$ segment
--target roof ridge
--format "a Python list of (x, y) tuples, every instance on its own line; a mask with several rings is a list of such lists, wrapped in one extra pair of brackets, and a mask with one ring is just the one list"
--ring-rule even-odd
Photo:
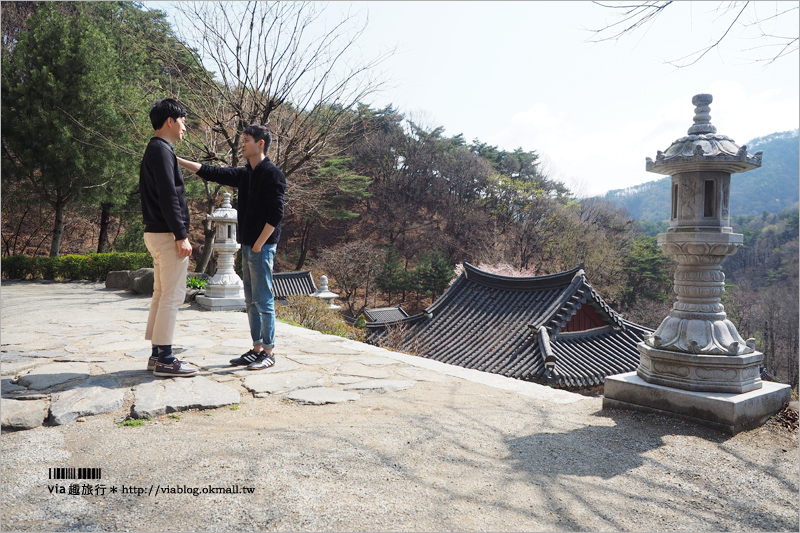
[(584, 274), (574, 275), (569, 285), (563, 291), (540, 316), (540, 319), (530, 326), (537, 329), (541, 326), (547, 327), (566, 303), (573, 297), (584, 280)]
[(535, 289), (556, 288), (561, 286), (565, 287), (569, 285), (576, 274), (583, 268), (583, 264), (570, 270), (557, 273), (539, 276), (527, 277), (521, 277), (503, 276), (483, 271), (465, 261), (463, 262), (464, 270), (463, 276), (476, 283), (497, 288), (522, 290), (525, 289)]

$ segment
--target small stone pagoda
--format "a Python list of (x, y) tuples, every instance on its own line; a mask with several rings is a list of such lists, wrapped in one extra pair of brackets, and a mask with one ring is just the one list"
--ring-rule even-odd
[(762, 153), (748, 154), (746, 146), (738, 147), (730, 137), (718, 134), (710, 121), (711, 94), (698, 94), (691, 99), (695, 109), (694, 123), (685, 136), (677, 140), (664, 152), (658, 151), (656, 160), (646, 159), (646, 171), (672, 176), (670, 222), (668, 232), (658, 235), (658, 242), (664, 252), (677, 261), (674, 289), (678, 296), (672, 310), (653, 334), (647, 336), (639, 345), (640, 361), (636, 372), (606, 379), (604, 406), (629, 408), (678, 415), (734, 433), (757, 426), (780, 409), (789, 398), (790, 387), (760, 381), (760, 370), (764, 355), (755, 350), (755, 339), (742, 339), (733, 323), (728, 320), (720, 301), (724, 291), (724, 274), (721, 269), (721, 263), (743, 245), (743, 235), (731, 232), (729, 203), (731, 175), (761, 167)]

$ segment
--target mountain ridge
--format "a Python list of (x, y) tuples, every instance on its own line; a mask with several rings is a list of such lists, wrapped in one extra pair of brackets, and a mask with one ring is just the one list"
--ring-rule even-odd
[[(762, 150), (764, 154), (762, 166), (749, 172), (733, 175), (730, 201), (732, 215), (759, 215), (764, 212), (777, 213), (800, 202), (800, 130), (795, 129), (771, 134), (752, 139), (745, 144), (749, 153)], [(666, 176), (636, 186), (608, 191), (605, 195), (596, 197), (604, 199), (626, 209), (632, 218), (643, 221), (659, 222), (669, 220), (669, 205), (671, 177)]]

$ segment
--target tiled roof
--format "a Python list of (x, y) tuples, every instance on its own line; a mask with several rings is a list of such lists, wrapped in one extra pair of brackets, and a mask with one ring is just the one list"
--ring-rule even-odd
[(273, 283), (274, 297), (277, 299), (284, 299), (289, 296), (300, 295), (310, 295), (318, 290), (314, 283), (310, 270), (304, 271), (276, 273), (273, 274)]
[[(370, 339), (377, 344), (386, 339), (386, 327), (405, 328), (405, 334), (396, 348), (447, 363), (521, 379), (554, 383), (567, 387), (582, 387), (602, 383), (606, 376), (635, 370), (639, 357), (636, 345), (650, 330), (625, 320), (605, 303), (589, 284), (581, 267), (553, 275), (519, 278), (500, 276), (481, 271), (465, 262), (464, 272), (444, 295), (421, 313), (393, 323), (367, 323)], [(546, 371), (545, 361), (552, 367), (552, 371)]]
[(364, 313), (367, 320), (371, 322), (387, 323), (401, 320), (408, 317), (408, 314), (403, 310), (401, 306), (394, 307), (372, 308), (364, 309)]

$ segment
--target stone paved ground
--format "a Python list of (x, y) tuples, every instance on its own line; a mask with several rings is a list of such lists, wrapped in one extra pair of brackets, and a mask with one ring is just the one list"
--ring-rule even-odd
[[(279, 323), (277, 365), (268, 371), (254, 372), (230, 367), (227, 360), (249, 348), (245, 313), (205, 311), (188, 305), (180, 309), (176, 339), (184, 358), (204, 369), (191, 379), (157, 379), (144, 370), (150, 350), (142, 336), (150, 298), (104, 289), (103, 284), (9, 282), (2, 285), (2, 530), (48, 531), (129, 530), (137, 531), (380, 530), (655, 530), (659, 531), (796, 530), (798, 523), (798, 435), (770, 425), (731, 438), (691, 424), (634, 413), (601, 410), (601, 401), (393, 352)], [(58, 494), (73, 482), (48, 480), (49, 467), (100, 467), (103, 479), (79, 488), (103, 486), (106, 494)], [(207, 487), (238, 487), (239, 494), (201, 493)], [(129, 416), (147, 420), (138, 427), (118, 424)], [(124, 487), (144, 490), (142, 495), (122, 493)], [(254, 495), (241, 494), (244, 486), (254, 487)], [(11, 425), (35, 429), (9, 431)]]

